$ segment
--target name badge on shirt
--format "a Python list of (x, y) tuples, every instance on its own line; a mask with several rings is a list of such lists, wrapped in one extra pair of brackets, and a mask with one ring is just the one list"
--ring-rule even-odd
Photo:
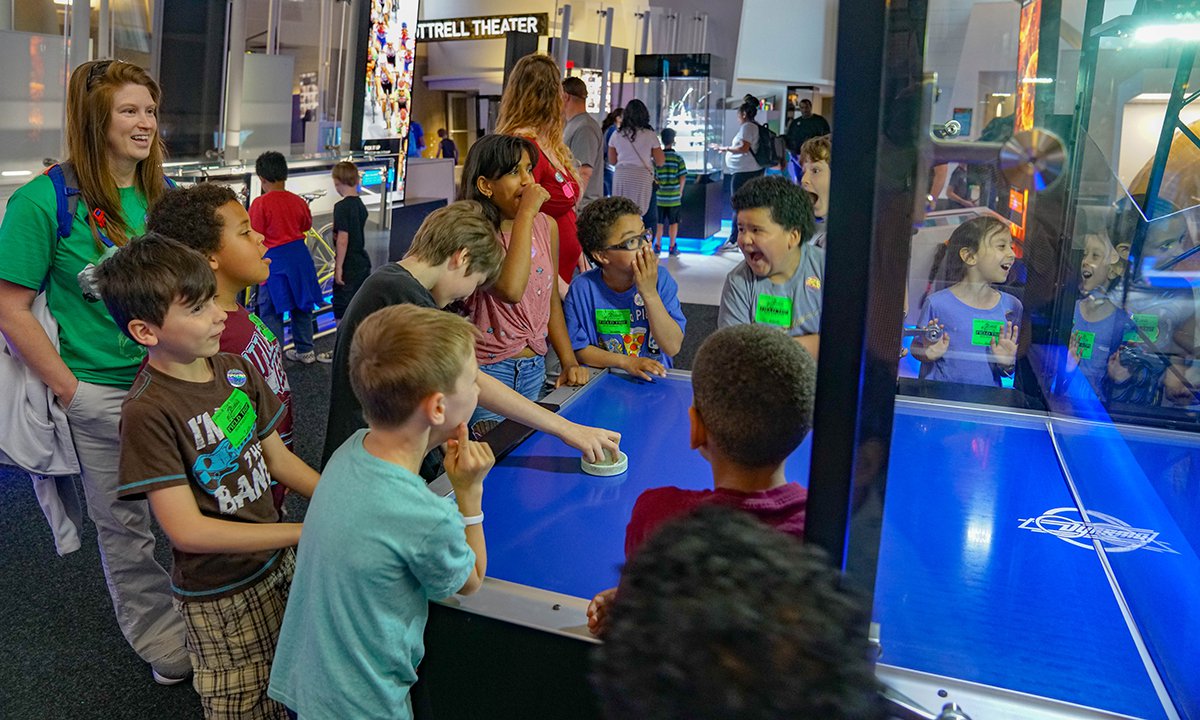
[(248, 314), (250, 320), (269, 343), (276, 340), (276, 336), (274, 334), (257, 315), (252, 312)]
[(595, 309), (596, 328), (600, 335), (626, 335), (630, 333), (631, 325), (631, 311), (627, 309)]
[(981, 319), (977, 318), (972, 320), (972, 345), (979, 346), (991, 346), (993, 339), (998, 341), (1005, 326), (1005, 321)]
[(793, 310), (791, 298), (775, 296), (766, 294), (759, 294), (756, 306), (754, 319), (756, 323), (791, 329), (792, 325), (792, 316)]
[(1131, 316), (1137, 329), (1130, 329), (1123, 337), (1123, 342), (1142, 342), (1144, 338), (1153, 343), (1158, 342), (1159, 332), (1159, 320), (1157, 316), (1153, 314), (1144, 314), (1136, 313)]
[(222, 404), (212, 416), (213, 421), (230, 441), (234, 448), (241, 449), (254, 431), (256, 420), (256, 413), (247, 395), (239, 389), (233, 389), (230, 395)]
[(1087, 331), (1075, 331), (1073, 334), (1075, 339), (1078, 356), (1082, 359), (1091, 359), (1093, 354), (1094, 349), (1095, 333)]
[(558, 178), (562, 185), (562, 192), (565, 198), (569, 200), (574, 199), (576, 194), (573, 184), (569, 182), (562, 182), (563, 180), (560, 175)]

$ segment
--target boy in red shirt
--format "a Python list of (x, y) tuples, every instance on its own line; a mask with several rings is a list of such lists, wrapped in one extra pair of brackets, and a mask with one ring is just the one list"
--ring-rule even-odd
[[(741, 509), (780, 531), (799, 537), (803, 535), (807, 495), (804, 487), (786, 480), (784, 462), (811, 431), (817, 365), (809, 354), (785, 334), (765, 325), (736, 325), (717, 330), (700, 346), (692, 372), (693, 404), (689, 411), (691, 444), (712, 466), (714, 490), (695, 491), (671, 487), (649, 489), (636, 500), (626, 532), (626, 559), (631, 558), (643, 542), (666, 521), (709, 503)], [(588, 629), (598, 636), (606, 630), (608, 609), (616, 595), (616, 587), (599, 593), (588, 607)]]
[(323, 303), (312, 257), (304, 242), (305, 233), (312, 227), (311, 212), (305, 200), (285, 189), (288, 172), (287, 161), (281, 153), (269, 150), (256, 159), (255, 170), (265, 192), (252, 202), (249, 211), (252, 228), (263, 235), (271, 268), (269, 277), (258, 290), (258, 315), (276, 337), (283, 343), (283, 313), (291, 314), (293, 347), (284, 353), (289, 360), (310, 364), (319, 360), (313, 349), (313, 308)]

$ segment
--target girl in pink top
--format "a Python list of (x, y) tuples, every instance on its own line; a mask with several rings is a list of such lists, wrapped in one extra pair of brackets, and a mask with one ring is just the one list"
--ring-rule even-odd
[[(539, 156), (535, 144), (521, 137), (493, 134), (480, 139), (470, 148), (464, 166), (460, 198), (479, 201), (494, 223), (507, 253), (498, 280), (489, 288), (480, 290), (464, 301), (470, 318), (482, 334), (475, 347), (480, 369), (535, 402), (545, 381), (545, 355), (550, 342), (561, 360), (563, 369), (556, 384), (582, 385), (588, 381), (588, 372), (577, 363), (567, 332), (557, 283), (558, 255), (558, 231), (555, 222), (539, 210), (550, 194), (532, 178), (532, 161)], [(482, 421), (499, 421), (503, 418), (480, 408), (471, 419), (473, 427)]]

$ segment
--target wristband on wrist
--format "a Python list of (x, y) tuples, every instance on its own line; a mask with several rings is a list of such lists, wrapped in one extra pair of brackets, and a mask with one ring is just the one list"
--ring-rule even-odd
[(463, 515), (462, 517), (465, 526), (478, 525), (483, 523), (484, 519), (484, 515), (481, 511), (479, 514), (469, 516)]

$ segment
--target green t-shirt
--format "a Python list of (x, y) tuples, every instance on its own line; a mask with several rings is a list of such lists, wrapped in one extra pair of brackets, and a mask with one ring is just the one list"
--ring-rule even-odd
[[(57, 202), (52, 182), (47, 176), (39, 176), (16, 191), (8, 202), (0, 229), (0, 279), (31, 289), (39, 289), (48, 273), (47, 298), (51, 312), (59, 324), (60, 355), (69, 369), (83, 382), (128, 388), (131, 384), (145, 353), (144, 348), (130, 340), (119, 330), (102, 302), (90, 302), (83, 297), (77, 278), (78, 273), (102, 255), (88, 225), (85, 202), (79, 201), (71, 236), (60, 240), (57, 236)], [(144, 232), (147, 202), (134, 187), (119, 190), (123, 217), (127, 219), (132, 236)]]

